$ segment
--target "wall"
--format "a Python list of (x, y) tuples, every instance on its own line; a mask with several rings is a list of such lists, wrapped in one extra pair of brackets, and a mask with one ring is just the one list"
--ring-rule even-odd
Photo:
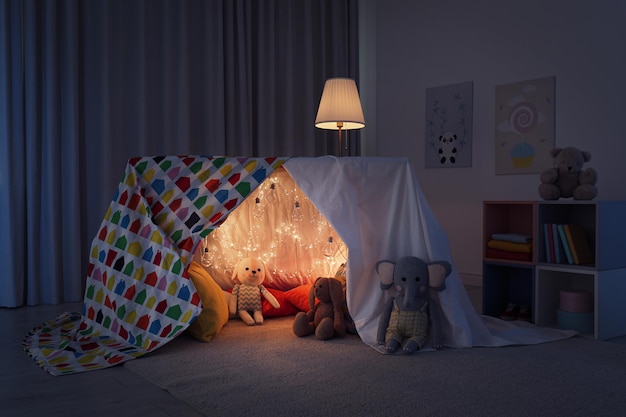
[[(626, 139), (621, 129), (626, 111), (626, 24), (626, 2), (611, 0), (580, 1), (554, 0), (478, 0), (470, 2), (463, 0), (420, 1), (408, 0), (371, 1), (364, 4), (376, 11), (363, 25), (375, 31), (376, 45), (367, 45), (375, 50), (375, 81), (369, 80), (360, 87), (376, 98), (375, 106), (370, 102), (364, 103), (366, 119), (374, 119), (374, 129), (367, 132), (368, 149), (375, 148), (375, 154), (381, 156), (407, 156), (411, 159), (423, 191), (440, 222), (448, 233), (455, 262), (466, 282), (480, 283), (482, 264), (482, 200), (537, 199), (538, 174), (510, 175), (495, 175), (494, 152), (494, 92), (497, 85), (549, 76), (556, 76), (556, 146), (572, 145), (590, 151), (593, 159), (587, 164), (599, 171), (599, 199), (626, 199), (626, 188), (617, 175), (626, 154)], [(465, 81), (474, 81), (473, 154), (471, 168), (428, 169), (424, 168), (425, 89)]]

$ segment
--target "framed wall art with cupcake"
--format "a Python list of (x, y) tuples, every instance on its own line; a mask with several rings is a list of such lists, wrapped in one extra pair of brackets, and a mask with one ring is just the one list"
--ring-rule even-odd
[(496, 86), (495, 91), (495, 170), (497, 175), (510, 174), (523, 174), (538, 173), (553, 163), (549, 152), (555, 145), (555, 76), (548, 77)]

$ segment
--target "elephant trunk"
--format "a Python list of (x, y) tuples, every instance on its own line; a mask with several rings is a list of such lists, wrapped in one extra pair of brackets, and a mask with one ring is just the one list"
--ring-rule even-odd
[(415, 302), (417, 297), (421, 297), (426, 290), (426, 286), (412, 286), (414, 287), (406, 286), (404, 293), (404, 297), (402, 303), (403, 309), (405, 310), (413, 306), (414, 302)]

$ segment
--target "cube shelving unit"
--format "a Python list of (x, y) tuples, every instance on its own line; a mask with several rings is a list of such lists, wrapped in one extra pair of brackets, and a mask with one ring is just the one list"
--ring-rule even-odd
[[(593, 338), (604, 340), (626, 335), (626, 304), (622, 300), (626, 295), (626, 201), (592, 201), (559, 200), (555, 201), (483, 201), (483, 314), (497, 317), (509, 302), (530, 305), (532, 320), (538, 326), (556, 327), (560, 291), (579, 290), (590, 292), (593, 296)], [(547, 262), (544, 228), (545, 223), (578, 224), (582, 226), (593, 253), (593, 262), (585, 265)], [(516, 233), (532, 236), (533, 248), (530, 262), (488, 258), (486, 255), (487, 243), (493, 233)]]

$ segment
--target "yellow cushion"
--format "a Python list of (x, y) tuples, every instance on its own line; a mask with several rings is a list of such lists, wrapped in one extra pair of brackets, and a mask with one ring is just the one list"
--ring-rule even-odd
[(188, 269), (189, 275), (199, 295), (202, 302), (202, 313), (192, 322), (187, 331), (195, 338), (201, 341), (208, 342), (216, 335), (228, 321), (229, 317), (228, 307), (221, 288), (203, 267), (196, 262), (192, 262)]

